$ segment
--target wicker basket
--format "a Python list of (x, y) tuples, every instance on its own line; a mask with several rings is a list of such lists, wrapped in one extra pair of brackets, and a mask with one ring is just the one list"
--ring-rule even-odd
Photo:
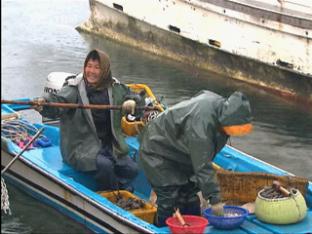
[(263, 189), (266, 186), (271, 186), (274, 180), (278, 180), (284, 188), (288, 188), (290, 187), (298, 189), (302, 194), (305, 194), (307, 189), (308, 181), (306, 178), (295, 176), (278, 176), (270, 174), (263, 173), (245, 172), (232, 172), (221, 169), (217, 169), (217, 177), (220, 187), (222, 200), (227, 204), (236, 205), (241, 205), (250, 202), (255, 202), (259, 191)]
[(267, 223), (278, 224), (287, 224), (296, 223), (304, 219), (306, 215), (307, 211), (307, 206), (304, 198), (299, 190), (295, 190), (295, 194), (293, 194), (289, 197), (279, 198), (275, 199), (271, 199), (265, 198), (259, 194), (264, 190), (261, 190), (258, 194), (255, 204), (255, 214), (258, 219)]

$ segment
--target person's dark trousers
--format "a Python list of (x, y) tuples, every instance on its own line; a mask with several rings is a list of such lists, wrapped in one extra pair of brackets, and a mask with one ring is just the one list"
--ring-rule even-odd
[(95, 174), (95, 178), (98, 184), (98, 190), (108, 190), (129, 189), (130, 184), (135, 177), (138, 173), (138, 168), (137, 163), (128, 156), (116, 159), (112, 153), (111, 147), (103, 147), (97, 156), (96, 161), (97, 170)]
[(178, 186), (174, 186), (152, 187), (157, 195), (157, 213), (155, 223), (158, 227), (162, 227), (166, 225), (165, 221), (168, 217), (172, 216), (175, 211), (175, 208), (179, 208), (181, 214), (196, 215), (201, 215), (200, 202), (199, 198), (196, 193), (200, 190), (191, 182), (184, 185)]

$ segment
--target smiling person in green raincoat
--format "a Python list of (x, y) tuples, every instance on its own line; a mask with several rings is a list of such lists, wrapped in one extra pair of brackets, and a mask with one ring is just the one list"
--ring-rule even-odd
[(97, 49), (93, 49), (88, 53), (83, 66), (83, 73), (73, 76), (68, 77), (61, 90), (57, 93), (49, 93), (35, 100), (38, 104), (35, 108), (42, 116), (53, 118), (60, 117), (60, 127), (61, 151), (63, 160), (78, 171), (89, 172), (92, 174), (98, 185), (98, 190), (112, 190), (123, 189), (132, 190), (131, 182), (138, 173), (138, 168), (137, 163), (128, 156), (128, 146), (125, 141), (125, 137), (122, 132), (121, 125), (122, 112), (105, 109), (72, 109), (49, 107), (40, 105), (46, 102), (76, 103), (84, 105), (88, 104), (107, 105), (122, 105), (123, 112), (132, 112), (134, 115), (133, 105), (136, 104), (134, 100), (127, 100), (131, 93), (129, 88), (112, 76), (109, 57), (105, 52)]
[(158, 116), (157, 118), (149, 122), (141, 136), (140, 155), (140, 162), (148, 179), (157, 195), (157, 202), (158, 208), (155, 223), (158, 226), (164, 226), (167, 218), (173, 214), (175, 208), (179, 208), (182, 214), (200, 215), (200, 201), (197, 193), (201, 191), (204, 198), (209, 201), (213, 208), (219, 207), (223, 208), (220, 198), (220, 191), (215, 172), (212, 166), (212, 161), (217, 153), (225, 146), (229, 136), (240, 136), (248, 134), (252, 130), (251, 119), (251, 110), (249, 102), (245, 96), (240, 92), (235, 92), (227, 99), (212, 92), (208, 91), (202, 91), (188, 100), (179, 103), (169, 108)]

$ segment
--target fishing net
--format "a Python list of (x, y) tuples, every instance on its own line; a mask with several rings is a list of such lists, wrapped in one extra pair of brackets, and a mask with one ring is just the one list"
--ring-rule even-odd
[(254, 202), (256, 200), (258, 192), (262, 189), (267, 186), (271, 186), (274, 180), (279, 181), (283, 187), (288, 188), (296, 188), (303, 194), (305, 195), (308, 184), (308, 179), (302, 177), (294, 176), (279, 176), (271, 174), (264, 173), (248, 172), (236, 172), (228, 171), (221, 169), (217, 169), (217, 177), (220, 187), (222, 200), (227, 204), (239, 205), (250, 202)]

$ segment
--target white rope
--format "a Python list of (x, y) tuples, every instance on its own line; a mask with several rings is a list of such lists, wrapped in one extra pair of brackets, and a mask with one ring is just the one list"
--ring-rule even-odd
[[(39, 129), (27, 121), (20, 119), (16, 120), (2, 120), (1, 123), (1, 136), (11, 140), (12, 141), (20, 147), (21, 147), (26, 143), (35, 135), (38, 130)], [(42, 135), (39, 137), (43, 138), (46, 136)]]
[[(17, 144), (22, 141), (29, 140), (30, 137), (32, 137), (32, 134), (36, 133), (39, 130), (31, 124), (26, 121), (24, 121), (19, 119), (17, 120), (2, 120), (1, 123), (1, 136), (2, 136), (13, 141), (13, 142)], [(6, 214), (12, 215), (11, 214), (10, 205), (8, 192), (6, 184), (2, 176), (1, 177), (1, 210)]]
[(4, 180), (1, 176), (1, 209), (5, 214), (9, 213), (7, 214), (11, 215), (10, 205), (8, 191)]
[(159, 111), (153, 111), (149, 113), (147, 118), (147, 122), (152, 121), (150, 120), (156, 119), (159, 113)]

